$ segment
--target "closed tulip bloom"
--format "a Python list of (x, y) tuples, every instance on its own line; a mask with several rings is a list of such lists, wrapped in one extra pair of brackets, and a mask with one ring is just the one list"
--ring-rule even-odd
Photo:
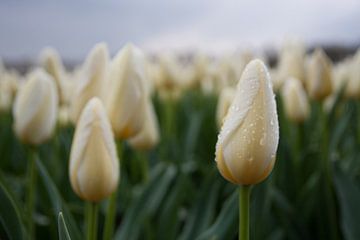
[(360, 49), (359, 49), (353, 58), (352, 62), (349, 68), (349, 80), (346, 86), (345, 95), (350, 98), (352, 98), (359, 99), (360, 97)]
[(309, 58), (307, 62), (307, 79), (306, 86), (309, 96), (313, 99), (318, 100), (322, 100), (332, 93), (332, 65), (330, 59), (326, 55), (321, 49), (316, 49), (312, 55)]
[(79, 197), (85, 200), (97, 202), (107, 197), (116, 190), (119, 179), (119, 163), (116, 151), (112, 130), (103, 105), (99, 98), (92, 98), (86, 105), (82, 112), (76, 127), (75, 133), (72, 144), (70, 156), (69, 173), (72, 188)]
[(37, 145), (42, 143), (50, 138), (56, 124), (58, 104), (58, 97), (54, 81), (51, 76), (41, 70), (37, 70), (30, 75), (28, 80), (19, 90), (16, 97), (13, 110), (14, 122), (14, 129), (18, 138), (25, 143), (33, 145)]
[(245, 185), (249, 185), (258, 183), (264, 180), (272, 171), (275, 161), (275, 156), (279, 139), (279, 130), (275, 98), (272, 88), (270, 76), (266, 67), (262, 61), (258, 60), (252, 60), (246, 67), (237, 86), (236, 94), (221, 129), (216, 147), (216, 160), (218, 168), (223, 177), (234, 184)]
[(60, 103), (64, 101), (63, 92), (63, 84), (65, 80), (65, 70), (63, 65), (59, 54), (56, 49), (49, 47), (45, 47), (42, 51), (40, 55), (40, 65), (52, 76), (55, 81), (57, 88)]
[(305, 54), (305, 47), (300, 41), (292, 39), (294, 40), (289, 40), (285, 43), (281, 53), (279, 57), (278, 71), (278, 75), (279, 81), (283, 82), (290, 77), (294, 77), (303, 82), (304, 82), (305, 78), (305, 66), (304, 62)]
[(147, 77), (145, 67), (145, 58), (142, 52), (137, 48), (131, 44), (128, 44), (116, 55), (111, 64), (109, 76), (109, 88), (107, 92), (106, 103), (106, 109), (116, 138), (126, 139), (136, 135), (141, 131), (143, 124), (145, 110), (144, 109), (146, 97), (145, 83)]
[(288, 118), (292, 121), (299, 123), (304, 122), (308, 118), (310, 110), (309, 109), (309, 105), (306, 93), (301, 83), (298, 79), (294, 78), (289, 78), (285, 83), (283, 87), (282, 92), (283, 99), (285, 112)]
[(139, 150), (149, 150), (156, 146), (159, 141), (159, 129), (157, 117), (154, 108), (149, 98), (149, 100), (146, 103), (144, 124), (142, 129), (138, 134), (133, 137), (129, 139), (129, 143), (134, 149)]
[(96, 45), (92, 50), (87, 57), (85, 61), (77, 83), (73, 97), (71, 108), (71, 119), (73, 123), (76, 123), (80, 115), (83, 108), (90, 98), (95, 97), (102, 97), (103, 91), (103, 86), (105, 86), (106, 73), (108, 64), (108, 60), (109, 56), (106, 44), (101, 43)]
[(219, 96), (217, 107), (216, 116), (218, 127), (221, 127), (223, 123), (223, 121), (234, 98), (235, 94), (235, 89), (228, 87), (222, 90)]

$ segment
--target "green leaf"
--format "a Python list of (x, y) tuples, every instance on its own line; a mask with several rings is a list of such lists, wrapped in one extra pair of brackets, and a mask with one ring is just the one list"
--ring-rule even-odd
[(138, 238), (142, 226), (147, 217), (154, 215), (156, 213), (162, 202), (162, 200), (167, 193), (169, 187), (176, 173), (175, 166), (169, 166), (165, 170), (163, 164), (157, 167), (159, 168), (155, 168), (156, 173), (152, 175), (148, 183), (144, 188), (140, 194), (138, 198), (136, 198), (125, 214), (124, 219), (121, 225), (118, 229), (115, 235), (114, 239), (123, 240), (139, 239)]
[[(190, 215), (187, 220), (184, 230), (180, 237), (181, 240), (189, 240), (194, 239), (201, 233), (208, 228), (215, 215), (215, 209), (221, 182), (217, 181), (214, 185), (214, 179), (209, 179), (204, 185), (198, 196), (193, 209), (191, 211)], [(210, 176), (213, 177), (213, 175)]]
[(60, 212), (58, 218), (58, 226), (59, 236), (59, 240), (71, 240), (66, 224), (63, 216), (62, 212)]
[(343, 234), (346, 240), (356, 240), (360, 239), (360, 230), (359, 225), (360, 213), (360, 209), (359, 205), (360, 201), (360, 189), (356, 185), (354, 181), (353, 181), (347, 176), (338, 169), (335, 173), (335, 187), (339, 202), (341, 216), (340, 221)]
[(59, 191), (51, 178), (43, 164), (37, 159), (36, 163), (39, 169), (39, 174), (44, 184), (52, 205), (54, 213), (54, 216), (57, 216), (59, 212), (63, 212), (65, 220), (69, 225), (69, 232), (73, 239), (78, 240), (82, 239), (81, 234), (79, 230), (76, 225), (76, 223), (69, 210), (66, 204), (62, 198), (59, 192)]
[(21, 216), (21, 210), (20, 206), (17, 202), (16, 198), (7, 186), (1, 175), (0, 178), (0, 221), (7, 234), (7, 239), (16, 240), (25, 239), (26, 234), (25, 233), (25, 227), (23, 220)]
[(209, 240), (209, 239), (213, 240), (218, 239), (218, 240), (225, 239), (232, 239), (237, 232), (238, 221), (238, 193), (237, 188), (232, 195), (227, 199), (221, 211), (214, 224), (207, 230), (200, 235), (196, 240)]

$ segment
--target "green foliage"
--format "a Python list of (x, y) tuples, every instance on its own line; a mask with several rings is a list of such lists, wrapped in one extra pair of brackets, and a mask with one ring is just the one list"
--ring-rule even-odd
[[(137, 153), (125, 143), (121, 161), (121, 178), (117, 200), (116, 222), (114, 239), (137, 240), (135, 239), (156, 240), (180, 239), (178, 240), (236, 239), (238, 228), (238, 194), (236, 186), (225, 181), (217, 171), (214, 155), (218, 130), (215, 123), (216, 97), (211, 95), (203, 95), (196, 90), (186, 92), (179, 101), (163, 101), (157, 95), (153, 98), (161, 129), (161, 141), (155, 149), (145, 153)], [(251, 239), (291, 240), (304, 239), (360, 239), (359, 224), (360, 218), (360, 135), (360, 105), (358, 101), (344, 100), (340, 94), (333, 108), (329, 113), (324, 111), (322, 105), (316, 102), (311, 103), (312, 109), (310, 118), (303, 124), (290, 123), (283, 111), (281, 99), (277, 96), (280, 127), (280, 140), (276, 163), (272, 174), (266, 181), (254, 187), (251, 200)], [(51, 141), (40, 147), (39, 152), (40, 160), (36, 161), (38, 172), (35, 222), (36, 228), (36, 239), (84, 239), (84, 204), (72, 191), (68, 176), (68, 166), (69, 154), (74, 128), (59, 128)], [(26, 169), (28, 158), (25, 149), (18, 141), (11, 130), (12, 120), (9, 115), (2, 115), (0, 121), (0, 152), (2, 157), (0, 183), (0, 239), (26, 239), (26, 226), (27, 212), (23, 209), (26, 189)], [(105, 200), (100, 207), (99, 232), (103, 230), (106, 205)], [(144, 159), (149, 164), (149, 172), (144, 175), (141, 169)]]

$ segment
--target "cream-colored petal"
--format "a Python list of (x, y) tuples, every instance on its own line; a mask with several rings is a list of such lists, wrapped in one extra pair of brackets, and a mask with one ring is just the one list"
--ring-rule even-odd
[[(233, 179), (239, 184), (255, 184), (263, 180), (264, 173), (269, 169), (275, 156), (279, 138), (277, 112), (269, 74), (264, 64), (258, 60), (252, 60), (246, 67), (237, 87), (237, 93), (226, 117), (217, 144), (217, 154), (222, 152), (222, 156), (215, 156), (218, 162), (222, 157), (225, 164)], [(218, 150), (221, 146), (222, 151)]]
[(105, 110), (101, 102), (98, 98), (92, 98), (86, 105), (81, 115), (77, 125), (72, 145), (70, 157), (69, 172), (71, 184), (75, 192), (82, 198), (91, 201), (99, 201), (107, 197), (116, 189), (119, 178), (119, 161), (116, 153), (116, 149), (110, 124), (107, 118)]

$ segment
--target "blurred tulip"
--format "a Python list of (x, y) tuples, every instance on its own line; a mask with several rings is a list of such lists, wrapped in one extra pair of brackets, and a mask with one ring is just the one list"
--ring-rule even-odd
[(118, 185), (119, 177), (119, 163), (112, 131), (111, 127), (101, 100), (95, 97), (90, 100), (85, 106), (77, 123), (70, 154), (69, 173), (72, 188), (79, 197), (85, 200), (96, 202), (100, 201), (108, 196), (115, 191)]
[(280, 86), (275, 86), (279, 89), (284, 81), (290, 77), (294, 77), (304, 83), (305, 81), (305, 65), (304, 61), (305, 57), (305, 48), (300, 40), (291, 39), (286, 41), (284, 45), (281, 53), (279, 57), (279, 60), (277, 76), (277, 82)]
[(13, 71), (5, 71), (5, 68), (2, 73), (0, 71), (0, 112), (7, 112), (12, 109), (11, 108), (17, 91), (19, 86), (19, 77), (17, 73)]
[(75, 93), (74, 91), (71, 107), (71, 119), (73, 123), (76, 123), (81, 113), (83, 108), (90, 98), (94, 97), (98, 97), (102, 98), (103, 93), (103, 89), (106, 83), (105, 83), (107, 71), (109, 54), (105, 43), (99, 43), (91, 50), (86, 59), (82, 68), (82, 72), (80, 74), (80, 78), (76, 84)]
[(140, 132), (143, 126), (144, 116), (144, 110), (146, 98), (145, 81), (148, 81), (145, 69), (145, 58), (141, 50), (131, 44), (127, 44), (114, 58), (111, 64), (109, 76), (109, 87), (107, 90), (106, 107), (109, 118), (116, 137), (124, 139), (134, 136)]
[(70, 121), (69, 111), (69, 107), (65, 105), (64, 105), (60, 107), (58, 113), (58, 120), (57, 118), (59, 126), (64, 127), (68, 125), (69, 125)]
[(49, 47), (45, 47), (41, 52), (39, 61), (41, 66), (52, 76), (55, 81), (59, 98), (60, 103), (64, 103), (65, 97), (64, 99), (63, 85), (64, 80), (65, 82), (66, 77), (65, 75), (66, 73), (59, 54), (56, 50), (56, 49)]
[(304, 122), (308, 117), (310, 112), (309, 105), (306, 93), (301, 83), (298, 79), (294, 78), (289, 78), (291, 79), (286, 80), (282, 90), (282, 94), (285, 113), (290, 120), (299, 123)]
[(238, 84), (235, 96), (221, 129), (216, 147), (216, 160), (218, 168), (224, 178), (233, 183), (241, 185), (249, 185), (258, 183), (264, 180), (271, 172), (275, 162), (275, 156), (279, 139), (279, 130), (275, 98), (272, 89), (270, 76), (266, 67), (260, 60), (252, 60), (246, 67)]
[(155, 146), (159, 141), (159, 130), (158, 121), (155, 112), (154, 108), (150, 100), (146, 104), (144, 124), (142, 129), (138, 134), (133, 137), (129, 139), (129, 143), (134, 149), (139, 150), (149, 150)]
[(58, 97), (54, 81), (51, 76), (41, 70), (37, 70), (29, 75), (29, 79), (27, 81), (20, 89), (16, 97), (13, 110), (14, 122), (14, 129), (18, 138), (25, 143), (36, 145), (42, 143), (50, 138), (56, 124), (58, 104)]
[(331, 61), (321, 49), (316, 49), (312, 55), (308, 59), (306, 63), (306, 71), (307, 75), (306, 84), (306, 88), (309, 96), (313, 99), (318, 100), (322, 100), (332, 93), (332, 66)]
[(344, 88), (344, 95), (351, 95), (352, 89), (348, 88), (348, 84), (350, 77), (350, 70), (352, 65), (351, 58), (349, 58), (337, 64), (333, 67), (333, 77), (332, 79), (333, 93), (339, 92), (343, 86)]
[(350, 98), (360, 99), (360, 48), (354, 56), (350, 66), (348, 69), (349, 69), (349, 80), (346, 85), (345, 95)]
[(221, 127), (223, 123), (223, 121), (234, 98), (235, 94), (235, 89), (228, 87), (229, 88), (224, 88), (221, 92), (219, 96), (217, 107), (216, 116), (217, 123), (218, 127)]

